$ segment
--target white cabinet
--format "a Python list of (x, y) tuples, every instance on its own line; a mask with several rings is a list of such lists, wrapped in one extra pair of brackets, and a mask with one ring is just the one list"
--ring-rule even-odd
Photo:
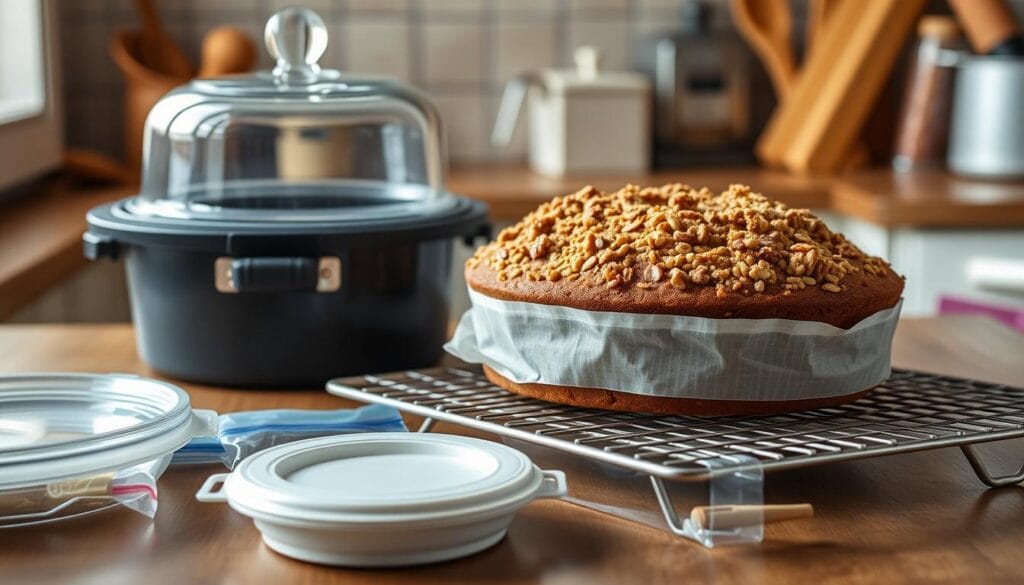
[(901, 227), (887, 228), (852, 218), (826, 213), (827, 221), (868, 253), (886, 258), (898, 272), (907, 277), (902, 315), (909, 316), (935, 315), (938, 311), (940, 298), (947, 295), (1004, 307), (1024, 309), (1024, 282), (1018, 276), (1024, 268), (1024, 229), (924, 229)]

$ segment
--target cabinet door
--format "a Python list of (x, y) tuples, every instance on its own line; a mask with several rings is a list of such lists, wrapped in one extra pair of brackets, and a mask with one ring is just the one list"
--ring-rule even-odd
[(1024, 230), (931, 230), (897, 229), (892, 232), (891, 261), (895, 269), (907, 277), (903, 315), (929, 315), (937, 313), (940, 298), (945, 295), (985, 302), (1000, 306), (1024, 308), (1024, 282), (1017, 288), (1010, 282), (998, 284), (992, 278), (979, 278), (976, 270), (973, 277), (969, 276), (969, 267), (983, 265), (987, 271), (994, 266), (1004, 266), (1007, 273), (1024, 263)]

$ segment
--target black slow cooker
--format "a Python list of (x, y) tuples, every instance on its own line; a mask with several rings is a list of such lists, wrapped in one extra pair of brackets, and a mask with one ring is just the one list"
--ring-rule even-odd
[(326, 27), (314, 12), (292, 7), (276, 13), (266, 25), (267, 47), (278, 62), (273, 71), (238, 77), (197, 80), (171, 91), (156, 104), (146, 121), (142, 188), (139, 195), (90, 210), (84, 244), (87, 258), (125, 259), (139, 353), (155, 370), (186, 380), (217, 385), (278, 387), (320, 385), (335, 376), (427, 366), (438, 361), (447, 330), (453, 240), (486, 234), (485, 205), (449, 194), (444, 187), (445, 149), (437, 111), (420, 92), (390, 79), (348, 76), (315, 65), (327, 45)]

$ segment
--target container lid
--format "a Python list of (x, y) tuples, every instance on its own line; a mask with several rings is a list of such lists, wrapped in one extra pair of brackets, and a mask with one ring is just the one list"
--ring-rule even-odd
[(647, 77), (639, 73), (624, 71), (610, 71), (600, 68), (601, 56), (600, 50), (595, 47), (586, 45), (576, 48), (573, 54), (575, 69), (545, 69), (540, 72), (540, 83), (547, 91), (558, 94), (567, 92), (595, 94), (614, 93), (634, 93), (647, 91), (650, 84)]
[(390, 78), (347, 74), (319, 67), (318, 62), (328, 46), (328, 28), (314, 11), (293, 7), (280, 10), (268, 20), (265, 30), (266, 47), (276, 64), (273, 70), (215, 79), (197, 79), (166, 94), (151, 110), (145, 126), (141, 193), (123, 206), (134, 217), (201, 221), (282, 222), (400, 218), (444, 214), (457, 204), (444, 188), (445, 151), (437, 110), (420, 91)]
[(497, 510), (515, 510), (538, 495), (547, 481), (544, 474), (523, 453), (497, 443), (456, 435), (371, 433), (318, 438), (291, 443), (260, 452), (243, 461), (224, 481), (222, 490), (216, 493), (214, 483), (223, 476), (212, 476), (197, 496), (202, 501), (226, 501), (237, 511), (254, 519), (305, 525), (354, 524), (361, 525), (442, 523), (449, 519), (468, 520), (477, 515), (493, 515)]
[(52, 374), (0, 376), (0, 491), (38, 485), (64, 479), (86, 476), (148, 462), (171, 453), (185, 444), (209, 422), (194, 414), (187, 393), (171, 384), (129, 375)]

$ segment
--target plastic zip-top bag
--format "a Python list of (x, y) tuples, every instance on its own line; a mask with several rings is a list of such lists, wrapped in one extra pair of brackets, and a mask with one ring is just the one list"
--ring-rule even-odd
[(218, 461), (231, 468), (250, 455), (274, 446), (298, 440), (324, 436), (368, 432), (403, 432), (408, 430), (396, 409), (381, 405), (372, 405), (354, 409), (328, 410), (304, 410), (288, 409), (245, 411), (219, 415), (217, 436), (197, 437), (175, 453), (173, 463), (206, 463)]

